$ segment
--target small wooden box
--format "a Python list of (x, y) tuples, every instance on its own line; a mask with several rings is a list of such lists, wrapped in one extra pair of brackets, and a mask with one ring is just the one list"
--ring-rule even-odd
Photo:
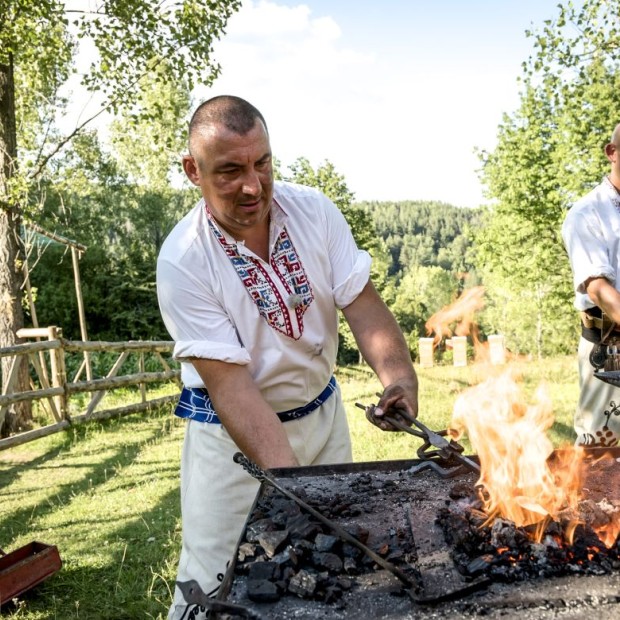
[(0, 557), (0, 606), (38, 584), (59, 570), (63, 566), (56, 546), (47, 545), (39, 542), (32, 542)]

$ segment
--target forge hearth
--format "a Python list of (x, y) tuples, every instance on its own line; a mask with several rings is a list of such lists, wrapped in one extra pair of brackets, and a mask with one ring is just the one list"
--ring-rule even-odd
[[(620, 563), (617, 550), (608, 550), (587, 569), (573, 557), (543, 553), (542, 547), (532, 547), (545, 561), (531, 566), (513, 561), (517, 558), (534, 557), (531, 544), (522, 539), (517, 527), (510, 530), (519, 550), (511, 551), (490, 544), (492, 533), (463, 547), (463, 539), (482, 533), (472, 524), (457, 523), (467, 513), (462, 506), (475, 496), (474, 485), (478, 476), (465, 472), (447, 480), (415, 460), (271, 470), (277, 482), (354, 536), (421, 586), (417, 592), (348, 544), (273, 487), (262, 484), (217, 598), (249, 608), (266, 619), (439, 618), (466, 618), (470, 617), (530, 619), (595, 617), (603, 620), (620, 617)], [(620, 452), (606, 451), (614, 457), (588, 479), (589, 501), (620, 502), (620, 460)], [(592, 556), (592, 540), (584, 533), (584, 557)], [(443, 531), (459, 531), (455, 541)], [(504, 524), (504, 538), (509, 537), (510, 524)], [(561, 570), (549, 569), (557, 564)]]

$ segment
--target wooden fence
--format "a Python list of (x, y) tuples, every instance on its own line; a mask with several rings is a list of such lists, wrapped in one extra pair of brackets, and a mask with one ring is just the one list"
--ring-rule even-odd
[[(19, 330), (18, 337), (25, 339), (33, 339), (37, 341), (0, 348), (0, 358), (12, 357), (8, 379), (2, 387), (0, 398), (0, 428), (2, 428), (8, 408), (11, 404), (27, 401), (42, 401), (43, 408), (49, 412), (52, 423), (32, 430), (21, 432), (0, 440), (0, 450), (28, 442), (34, 439), (58, 432), (74, 424), (147, 410), (177, 400), (178, 394), (149, 399), (146, 384), (174, 381), (180, 385), (180, 370), (172, 368), (163, 355), (172, 353), (173, 342), (165, 341), (92, 342), (64, 340), (61, 328), (50, 327)], [(98, 410), (99, 405), (107, 392), (114, 389), (136, 385), (140, 392), (140, 402), (110, 409)], [(119, 354), (104, 377), (93, 379), (91, 371), (91, 353), (104, 352)], [(30, 391), (14, 392), (23, 357), (27, 356), (30, 366)], [(70, 397), (79, 393), (93, 393), (85, 411), (76, 415), (70, 413)], [(67, 354), (79, 355), (83, 360), (72, 380), (68, 380), (66, 366)], [(131, 355), (138, 355), (138, 373), (118, 376), (122, 366)], [(145, 357), (150, 353), (157, 361), (162, 370), (157, 372), (145, 372)], [(83, 372), (87, 378), (80, 381)]]

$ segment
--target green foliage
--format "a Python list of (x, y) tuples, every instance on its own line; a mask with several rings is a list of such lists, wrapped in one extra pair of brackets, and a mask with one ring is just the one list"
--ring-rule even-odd
[[(0, 202), (25, 209), (28, 204), (28, 179), (44, 139), (55, 139), (56, 133), (51, 126), (56, 112), (67, 103), (58, 94), (58, 90), (69, 75), (75, 46), (68, 32), (63, 3), (57, 0), (0, 0), (0, 69), (3, 74), (3, 98), (5, 103), (0, 111), (0, 149), (4, 151), (0, 159), (4, 162), (0, 169)], [(15, 157), (13, 141), (16, 131), (20, 152), (20, 164), (10, 159)], [(10, 165), (3, 161), (8, 157)]]
[(432, 314), (454, 301), (463, 289), (477, 284), (478, 280), (470, 252), (470, 231), (478, 225), (481, 213), (480, 209), (463, 209), (439, 202), (374, 202), (361, 202), (356, 205), (372, 218), (376, 236), (383, 248), (383, 260), (378, 263), (383, 271), (384, 285), (382, 289), (383, 298), (394, 313), (408, 343), (412, 356), (418, 355), (418, 338), (427, 336), (425, 324)]
[[(124, 171), (128, 178), (140, 185), (148, 186), (151, 192), (155, 190), (164, 192), (169, 188), (171, 172), (181, 172), (179, 154), (184, 148), (187, 131), (184, 121), (190, 105), (190, 94), (184, 82), (162, 82), (160, 75), (168, 70), (165, 62), (161, 64), (154, 72), (142, 80), (136, 104), (131, 112), (126, 112), (111, 125), (112, 143), (117, 154), (120, 168)], [(155, 110), (157, 115), (134, 114), (137, 109), (144, 111)]]
[(509, 348), (542, 356), (554, 352), (563, 352), (575, 347), (577, 319), (572, 304), (572, 278), (559, 231), (569, 205), (600, 181), (608, 165), (602, 150), (617, 122), (620, 105), (620, 67), (616, 51), (620, 42), (617, 17), (620, 6), (619, 1), (585, 0), (579, 9), (569, 2), (558, 6), (559, 14), (555, 20), (547, 20), (540, 32), (528, 32), (534, 40), (534, 53), (524, 64), (524, 88), (518, 110), (505, 116), (499, 129), (497, 146), (492, 153), (481, 153), (483, 179), (494, 202), (475, 238), (475, 260), (487, 289), (488, 304), (484, 319), (492, 328), (505, 334)]
[[(372, 220), (364, 211), (351, 205), (355, 195), (348, 189), (344, 176), (337, 172), (332, 162), (326, 161), (315, 170), (306, 158), (301, 157), (289, 166), (290, 175), (282, 175), (278, 161), (276, 167), (277, 176), (289, 181), (305, 185), (319, 189), (340, 209), (350, 227), (358, 247), (369, 252), (377, 261), (371, 274), (376, 287), (380, 290), (385, 284), (385, 279), (382, 274), (377, 272), (377, 265), (385, 264), (385, 249), (375, 235)], [(339, 319), (339, 337), (340, 343), (338, 357), (339, 363), (348, 363), (358, 361), (359, 355), (354, 337), (342, 313)]]
[(288, 167), (291, 174), (283, 177), (287, 180), (319, 189), (339, 208), (350, 226), (358, 247), (367, 250), (378, 249), (379, 245), (375, 236), (371, 218), (362, 210), (353, 205), (354, 194), (349, 190), (343, 175), (337, 172), (333, 164), (327, 160), (315, 170), (306, 158), (301, 157)]
[[(187, 112), (190, 88), (199, 83), (210, 85), (220, 71), (212, 56), (212, 42), (220, 37), (231, 14), (241, 6), (239, 0), (216, 0), (206, 3), (199, 0), (103, 0), (98, 3), (73, 3), (69, 8), (60, 0), (0, 0), (0, 66), (6, 103), (0, 111), (0, 153), (4, 153), (0, 174), (0, 202), (51, 230), (92, 247), (83, 266), (93, 267), (94, 275), (85, 282), (85, 301), (96, 318), (99, 301), (117, 314), (106, 327), (94, 318), (94, 333), (111, 333), (121, 324), (126, 328), (115, 333), (119, 338), (128, 328), (135, 338), (161, 332), (154, 301), (154, 257), (185, 199), (167, 187), (172, 152), (178, 150), (181, 138), (180, 120)], [(67, 101), (58, 96), (59, 88), (78, 72), (73, 56), (79, 52), (81, 56), (93, 52), (91, 65), (83, 75), (82, 84), (101, 99), (101, 109), (91, 117), (75, 123), (75, 129), (63, 136), (55, 126), (56, 118), (64, 112)], [(39, 304), (55, 303), (45, 310), (58, 316), (44, 318), (73, 332), (67, 314), (71, 306), (68, 283), (56, 281), (57, 273), (41, 273), (48, 259), (39, 262)], [(124, 114), (115, 126), (119, 163), (103, 150), (95, 135), (84, 128), (105, 110)], [(17, 270), (9, 264), (1, 266), (9, 289), (18, 289)], [(20, 324), (5, 324), (0, 340), (9, 343)], [(128, 179), (148, 183), (149, 191), (128, 184)], [(4, 156), (14, 158), (19, 152), (19, 161), (4, 162)], [(9, 245), (8, 239), (0, 239), (0, 246)], [(100, 286), (89, 294), (94, 281)], [(49, 255), (52, 264), (60, 258)]]
[[(148, 74), (157, 84), (184, 83), (190, 91), (197, 84), (211, 84), (221, 69), (211, 58), (213, 41), (221, 35), (228, 19), (241, 5), (238, 0), (204, 2), (199, 0), (164, 2), (156, 0), (105, 0), (95, 13), (75, 11), (72, 23), (78, 29), (80, 38), (88, 37), (94, 44), (101, 58), (91, 65), (89, 73), (84, 77), (84, 85), (92, 91), (102, 90), (115, 111), (125, 107), (132, 109), (134, 103), (129, 94), (134, 93), (138, 81)], [(135, 110), (136, 115), (161, 115), (156, 106)]]
[[(57, 232), (88, 247), (80, 261), (82, 287), (89, 337), (93, 339), (122, 340), (145, 338), (167, 339), (168, 335), (161, 320), (155, 294), (155, 267), (157, 255), (165, 237), (179, 219), (189, 210), (195, 199), (194, 193), (168, 187), (153, 191), (148, 187), (132, 184), (120, 171), (114, 158), (103, 151), (94, 133), (85, 132), (75, 140), (51, 168), (48, 182), (40, 188), (46, 195), (36, 221), (47, 230)], [(31, 281), (37, 289), (37, 313), (40, 324), (54, 324), (62, 327), (66, 336), (77, 339), (80, 334), (71, 258), (64, 246), (35, 247), (31, 259)]]
[(450, 272), (466, 274), (473, 271), (473, 264), (468, 259), (469, 231), (476, 226), (480, 216), (480, 209), (461, 209), (445, 203), (429, 201), (384, 202), (372, 201), (359, 203), (355, 205), (371, 216), (377, 236), (383, 239), (391, 256), (389, 275), (400, 277), (405, 272), (415, 266), (438, 266)]
[(18, 97), (16, 125), (22, 157), (21, 167), (29, 169), (33, 161), (23, 161), (24, 156), (33, 156), (42, 143), (42, 138), (46, 133), (49, 140), (57, 135), (53, 127), (55, 115), (66, 106), (67, 100), (59, 95), (59, 89), (69, 76), (76, 45), (69, 35), (62, 2), (42, 2), (38, 0), (23, 0), (19, 3), (9, 2), (8, 12), (13, 15), (6, 22), (0, 18), (3, 26), (0, 30), (0, 63), (6, 62), (10, 53), (15, 69), (15, 89), (17, 93), (28, 93), (26, 97)]
[(549, 88), (549, 92), (557, 96), (577, 78), (581, 78), (586, 67), (592, 60), (601, 60), (612, 67), (617, 65), (620, 46), (620, 26), (618, 22), (620, 4), (619, 0), (584, 0), (577, 5), (569, 1), (558, 5), (559, 12), (556, 18), (547, 20), (539, 31), (527, 31), (526, 34), (533, 39), (534, 54), (523, 64), (525, 77), (529, 80), (539, 77)]
[(395, 296), (391, 308), (405, 336), (412, 356), (417, 356), (419, 338), (427, 336), (425, 323), (431, 316), (444, 307), (455, 301), (458, 294), (461, 283), (453, 274), (438, 266), (432, 266), (412, 265), (399, 282), (395, 292)]
[[(125, 211), (124, 225), (108, 230), (109, 236), (98, 242), (96, 237), (88, 238), (84, 233), (80, 234), (79, 218), (65, 218), (63, 228), (65, 234), (73, 236), (89, 247), (80, 260), (81, 281), (89, 335), (90, 339), (117, 340), (144, 339), (168, 339), (168, 335), (162, 323), (156, 299), (155, 282), (155, 267), (157, 254), (165, 236), (183, 212), (187, 211), (193, 197), (186, 192), (170, 190), (165, 194), (151, 194), (138, 188), (127, 188), (116, 193), (119, 203), (119, 215)], [(66, 337), (78, 339), (80, 335), (76, 297), (70, 256), (62, 246), (51, 246), (41, 255), (31, 276), (32, 282), (37, 288), (37, 313), (40, 324), (62, 326)], [(68, 196), (68, 202), (79, 201), (79, 197)], [(76, 209), (71, 213), (82, 214), (83, 209)]]
[(487, 333), (501, 333), (505, 335), (507, 348), (516, 353), (535, 353), (538, 357), (555, 353), (566, 353), (575, 348), (575, 313), (571, 310), (572, 292), (570, 267), (559, 237), (559, 230), (538, 227), (533, 221), (516, 214), (511, 214), (498, 209), (487, 214), (487, 218), (476, 237), (475, 256), (481, 278), (486, 288), (486, 306), (479, 321)]
[[(77, 70), (72, 58), (81, 44), (95, 52), (89, 69), (83, 74), (82, 83), (90, 92), (98, 92), (102, 98), (102, 109), (125, 113), (126, 117), (142, 123), (178, 116), (183, 103), (177, 96), (175, 109), (170, 92), (188, 91), (196, 84), (210, 85), (221, 70), (212, 57), (212, 43), (223, 33), (228, 17), (241, 6), (239, 0), (222, 0), (206, 3), (196, 0), (186, 0), (161, 3), (156, 0), (104, 0), (95, 9), (89, 5), (68, 9), (59, 0), (3, 0), (0, 4), (0, 65), (12, 63), (15, 75), (16, 107), (7, 109), (0, 125), (16, 123), (20, 152), (19, 174), (26, 179), (38, 181), (49, 163), (98, 114), (86, 119), (69, 135), (62, 136), (53, 124), (66, 107), (67, 99), (59, 97), (58, 90)], [(148, 143), (174, 149), (172, 137), (177, 127), (148, 135)], [(24, 184), (15, 178), (10, 202), (23, 202)], [(128, 137), (144, 138), (144, 124)]]

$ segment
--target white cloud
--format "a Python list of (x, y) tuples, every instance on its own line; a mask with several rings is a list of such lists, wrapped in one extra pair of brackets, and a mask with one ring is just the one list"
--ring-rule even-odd
[[(227, 36), (215, 47), (215, 56), (222, 66), (222, 75), (204, 97), (225, 93), (236, 94), (251, 101), (263, 112), (269, 125), (274, 153), (286, 166), (302, 155), (316, 165), (327, 159), (341, 172), (358, 199), (440, 199), (459, 204), (476, 204), (479, 200), (479, 184), (474, 171), (477, 163), (470, 146), (473, 136), (466, 135), (468, 125), (464, 124), (460, 135), (447, 147), (448, 126), (455, 117), (472, 116), (461, 93), (474, 86), (462, 75), (453, 75), (450, 80), (431, 72), (424, 58), (389, 58), (382, 55), (381, 48), (370, 45), (361, 50), (344, 44), (340, 25), (329, 15), (316, 15), (304, 4), (288, 8), (268, 1), (246, 1), (240, 11), (230, 19)], [(450, 175), (451, 187), (446, 187), (445, 169), (448, 149), (459, 163)]]
[(266, 0), (255, 2), (251, 0), (245, 0), (240, 10), (232, 16), (228, 23), (227, 34), (232, 37), (258, 36), (262, 39), (275, 36), (293, 37), (297, 35), (310, 32), (314, 37), (326, 41), (338, 39), (341, 35), (341, 29), (334, 19), (328, 16), (311, 18), (312, 11), (305, 3), (294, 7), (280, 5)]
[(341, 29), (331, 16), (314, 17), (308, 6), (284, 7), (265, 1), (259, 2), (245, 1), (241, 10), (230, 19), (227, 36), (215, 47), (215, 56), (222, 66), (222, 75), (208, 92), (199, 92), (200, 98), (225, 93), (238, 94), (258, 106), (268, 121), (275, 154), (287, 165), (302, 155), (317, 163), (327, 159), (337, 164), (338, 143), (342, 141), (345, 129), (356, 121), (356, 111), (362, 108), (369, 73), (373, 74), (374, 54), (344, 46), (341, 41)]
[(310, 22), (310, 8), (304, 4), (294, 7), (283, 6), (266, 0), (261, 0), (257, 3), (250, 0), (245, 0), (240, 10), (232, 16), (228, 23), (227, 32), (230, 37), (239, 37), (259, 35), (266, 37), (278, 35), (289, 35), (307, 30)]
[[(214, 57), (222, 66), (222, 73), (211, 88), (196, 90), (196, 102), (221, 93), (240, 95), (255, 104), (267, 118), (275, 155), (286, 165), (303, 155), (316, 166), (328, 158), (336, 167), (358, 199), (380, 200), (435, 199), (473, 207), (481, 202), (481, 188), (476, 171), (481, 166), (473, 152), (475, 146), (492, 149), (502, 112), (514, 109), (517, 100), (515, 79), (518, 66), (506, 69), (506, 57), (494, 52), (501, 49), (483, 37), (476, 39), (462, 29), (450, 30), (450, 22), (430, 22), (422, 8), (409, 7), (409, 22), (405, 22), (400, 10), (393, 7), (377, 22), (360, 13), (349, 23), (346, 11), (338, 20), (331, 14), (339, 5), (312, 0), (286, 6), (278, 3), (290, 0), (244, 0), (242, 8), (230, 18), (224, 37), (215, 44)], [(87, 102), (82, 97), (74, 99), (74, 108)], [(365, 11), (363, 4), (351, 7), (351, 11)], [(400, 28), (401, 36), (394, 36), (394, 29)], [(313, 6), (330, 7), (319, 12)]]

